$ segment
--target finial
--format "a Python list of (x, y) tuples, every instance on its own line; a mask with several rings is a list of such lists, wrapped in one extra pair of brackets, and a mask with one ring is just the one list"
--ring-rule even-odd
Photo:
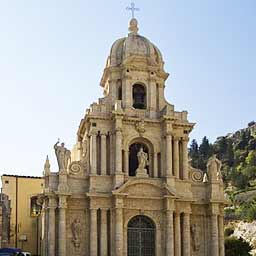
[(130, 21), (129, 25), (129, 29), (130, 33), (134, 34), (138, 34), (137, 33), (139, 29), (138, 28), (138, 21), (134, 18), (133, 17)]
[(44, 166), (44, 175), (47, 176), (50, 174), (50, 162), (47, 154), (46, 160)]

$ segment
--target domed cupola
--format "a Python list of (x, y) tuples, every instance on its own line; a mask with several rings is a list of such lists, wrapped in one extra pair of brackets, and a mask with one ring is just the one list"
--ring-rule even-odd
[(113, 67), (121, 65), (121, 64), (129, 62), (129, 60), (136, 61), (136, 59), (140, 60), (145, 59), (149, 65), (163, 67), (163, 63), (162, 56), (160, 52), (157, 47), (146, 38), (138, 34), (138, 21), (134, 18), (130, 20), (129, 29), (129, 33), (127, 37), (119, 39), (115, 41), (111, 49), (110, 55), (107, 63), (107, 67)]
[(164, 84), (169, 74), (164, 71), (164, 64), (162, 56), (157, 47), (146, 38), (138, 34), (138, 22), (134, 17), (129, 24), (129, 32), (128, 36), (115, 41), (111, 48), (110, 54), (107, 61), (100, 84), (104, 89), (105, 102), (112, 108), (117, 102), (119, 107), (123, 109), (126, 114), (135, 116), (138, 115), (156, 117), (158, 112), (164, 108), (166, 104), (164, 97)]

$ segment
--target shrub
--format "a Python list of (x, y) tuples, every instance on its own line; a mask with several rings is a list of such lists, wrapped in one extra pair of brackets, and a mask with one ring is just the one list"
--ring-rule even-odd
[(234, 233), (234, 229), (230, 227), (226, 227), (228, 228), (225, 228), (224, 233), (225, 237), (229, 237), (230, 236)]
[(252, 246), (250, 246), (250, 244), (241, 238), (237, 239), (238, 238), (232, 236), (230, 237), (226, 237), (225, 240), (225, 255), (230, 256), (250, 256), (249, 252), (252, 250)]

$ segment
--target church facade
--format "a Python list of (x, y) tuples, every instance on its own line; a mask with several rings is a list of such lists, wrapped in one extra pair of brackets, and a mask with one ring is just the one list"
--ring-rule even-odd
[(164, 96), (164, 87), (169, 74), (164, 71), (164, 62), (160, 50), (146, 38), (138, 34), (137, 19), (131, 19), (128, 36), (117, 40), (112, 46), (101, 81), (104, 97), (90, 106), (80, 124), (77, 133), (77, 142), (72, 153), (63, 145), (54, 145), (59, 167), (59, 172), (51, 172), (48, 158), (45, 164), (45, 185), (44, 192), (41, 196), (43, 208), (42, 213), (42, 256), (58, 256), (167, 256), (224, 256), (223, 215), (225, 201), (220, 170), (222, 163), (214, 156), (208, 161), (206, 173), (191, 167), (188, 157), (188, 148), (189, 134), (195, 125), (187, 120), (187, 111), (177, 112), (173, 105), (167, 102)]

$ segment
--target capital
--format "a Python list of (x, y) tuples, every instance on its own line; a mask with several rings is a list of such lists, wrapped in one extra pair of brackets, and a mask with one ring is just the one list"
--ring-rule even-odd
[(186, 136), (187, 137), (182, 137), (182, 141), (184, 142), (188, 142), (189, 140), (190, 139)]

